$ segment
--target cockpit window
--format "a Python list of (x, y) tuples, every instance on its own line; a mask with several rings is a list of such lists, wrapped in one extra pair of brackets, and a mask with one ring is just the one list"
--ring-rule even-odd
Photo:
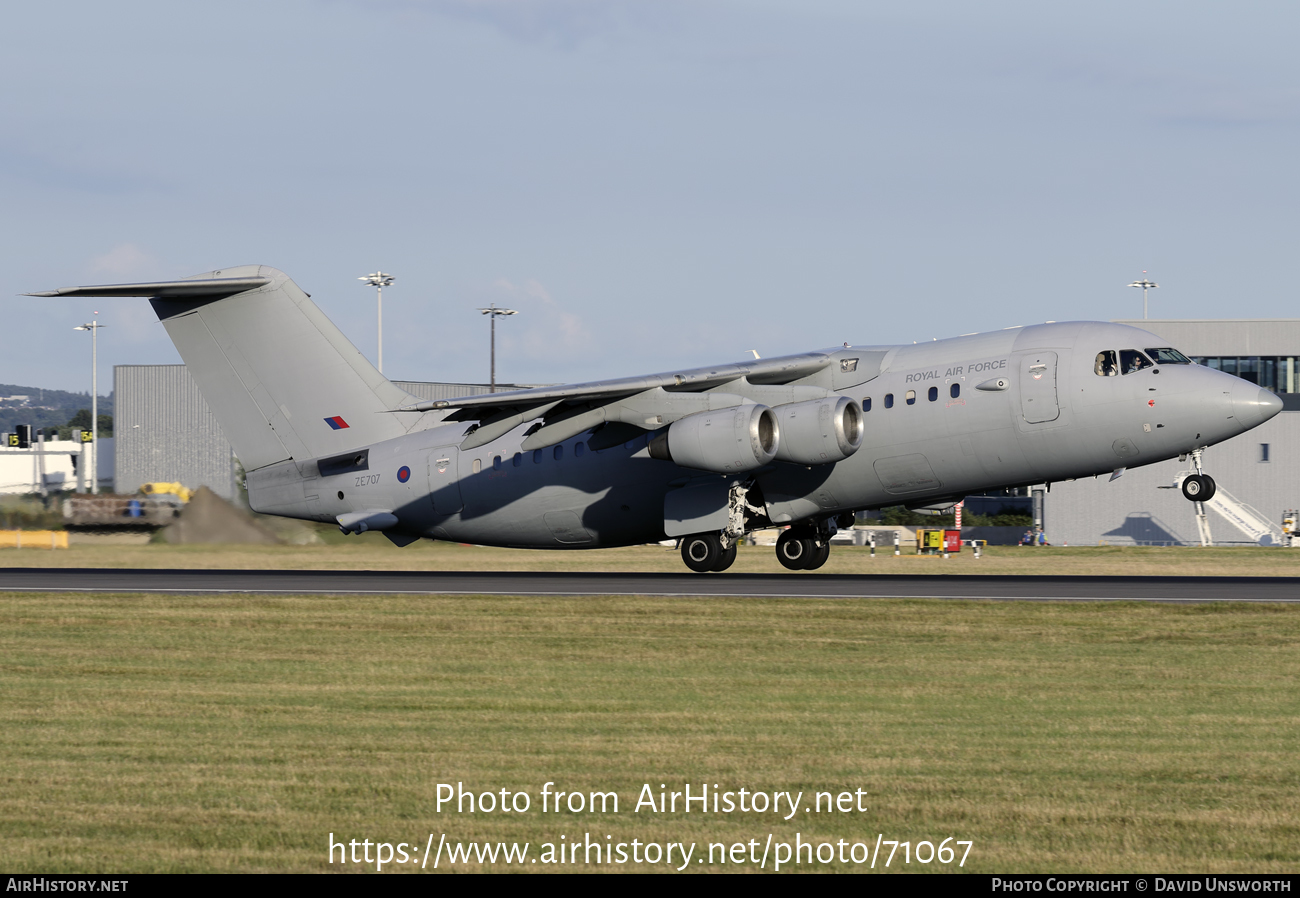
[(1097, 354), (1094, 369), (1095, 375), (1108, 377), (1119, 375), (1119, 370), (1116, 358), (1116, 354), (1114, 350), (1106, 350)]
[(1147, 348), (1145, 353), (1153, 359), (1156, 364), (1191, 364), (1191, 360), (1176, 349), (1165, 347), (1167, 348)]
[(1147, 368), (1152, 367), (1153, 363), (1145, 356), (1140, 352), (1134, 349), (1120, 350), (1121, 372), (1126, 375)]

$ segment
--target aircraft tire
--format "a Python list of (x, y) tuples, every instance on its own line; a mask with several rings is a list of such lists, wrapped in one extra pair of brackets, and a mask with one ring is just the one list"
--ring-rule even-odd
[(1206, 489), (1203, 497), (1200, 501), (1208, 501), (1213, 498), (1217, 491), (1217, 485), (1213, 478), (1209, 475), (1201, 475), (1206, 485)]
[(804, 538), (801, 534), (793, 530), (786, 530), (778, 539), (776, 546), (776, 554), (779, 561), (786, 568), (792, 570), (804, 570), (809, 557), (815, 548), (811, 539)]
[(710, 570), (714, 572), (722, 572), (731, 567), (737, 556), (737, 543), (733, 541), (729, 548), (720, 551), (717, 562)]
[(722, 553), (721, 542), (717, 534), (705, 533), (688, 536), (683, 539), (681, 546), (682, 559), (689, 569), (698, 573), (704, 573), (713, 571)]
[(1185, 478), (1182, 485), (1182, 492), (1185, 498), (1194, 502), (1202, 502), (1207, 501), (1213, 496), (1217, 489), (1214, 480), (1207, 475), (1197, 475), (1193, 474)]
[(823, 566), (829, 558), (831, 547), (829, 540), (818, 547), (814, 546), (804, 567), (805, 570), (815, 570)]

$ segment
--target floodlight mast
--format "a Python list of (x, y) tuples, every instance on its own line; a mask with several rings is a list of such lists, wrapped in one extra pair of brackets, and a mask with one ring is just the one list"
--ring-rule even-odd
[(1147, 272), (1143, 270), (1143, 278), (1128, 285), (1135, 288), (1139, 287), (1143, 289), (1143, 318), (1145, 321), (1148, 317), (1148, 290), (1152, 288), (1157, 288), (1160, 286), (1146, 277)]
[(490, 334), (491, 357), (490, 366), (490, 392), (495, 394), (495, 319), (499, 316), (512, 316), (518, 314), (518, 310), (506, 309), (498, 309), (493, 302), (489, 308), (481, 308), (477, 310), (482, 314), (490, 316), (491, 323)]
[(378, 340), (377, 369), (382, 375), (383, 369), (382, 332), (382, 287), (391, 285), (395, 279), (392, 275), (377, 271), (378, 272), (357, 279), (376, 287), (377, 291), (377, 324)]
[[(74, 328), (79, 331), (90, 331), (92, 335), (92, 392), (90, 457), (91, 463), (89, 467), (90, 481), (90, 492), (95, 495), (98, 491), (98, 454), (97, 450), (98, 428), (97, 397), (97, 330), (105, 326), (95, 318), (90, 322)], [(97, 316), (99, 312), (92, 313)]]

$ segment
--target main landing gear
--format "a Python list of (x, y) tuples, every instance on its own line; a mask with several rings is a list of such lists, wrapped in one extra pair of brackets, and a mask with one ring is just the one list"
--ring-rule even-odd
[(1197, 449), (1190, 453), (1196, 473), (1186, 476), (1182, 483), (1181, 489), (1185, 498), (1193, 502), (1207, 502), (1216, 494), (1217, 487), (1213, 478), (1202, 472), (1201, 458), (1203, 450)]
[(681, 552), (684, 563), (692, 571), (699, 573), (726, 571), (734, 562), (737, 555), (737, 544), (735, 540), (728, 537), (724, 548), (722, 535), (715, 533), (705, 533), (685, 537), (681, 543)]
[(791, 570), (816, 570), (825, 564), (830, 554), (830, 531), (820, 531), (809, 528), (791, 528), (781, 533), (776, 545), (776, 555), (782, 565)]

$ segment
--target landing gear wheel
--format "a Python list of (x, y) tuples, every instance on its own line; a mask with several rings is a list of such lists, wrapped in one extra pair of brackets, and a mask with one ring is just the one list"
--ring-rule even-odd
[(1201, 501), (1208, 501), (1213, 498), (1217, 491), (1217, 484), (1211, 476), (1202, 474), (1201, 476), (1207, 486), (1203, 497)]
[(714, 572), (722, 572), (729, 568), (734, 562), (737, 556), (737, 544), (734, 540), (729, 547), (720, 551), (717, 561), (711, 569)]
[(1205, 502), (1212, 498), (1217, 490), (1216, 482), (1208, 475), (1193, 474), (1185, 478), (1182, 485), (1182, 492), (1185, 498), (1194, 502)]
[(683, 539), (681, 546), (681, 552), (683, 560), (687, 567), (696, 573), (706, 573), (714, 570), (722, 551), (720, 538), (715, 534), (706, 533), (689, 536)]
[(786, 530), (778, 539), (776, 546), (777, 558), (784, 567), (791, 570), (805, 570), (808, 559), (813, 555), (815, 548), (812, 540), (793, 530)]
[(829, 539), (819, 547), (814, 546), (810, 554), (804, 567), (805, 570), (815, 570), (821, 567), (825, 564), (829, 557), (831, 550)]

